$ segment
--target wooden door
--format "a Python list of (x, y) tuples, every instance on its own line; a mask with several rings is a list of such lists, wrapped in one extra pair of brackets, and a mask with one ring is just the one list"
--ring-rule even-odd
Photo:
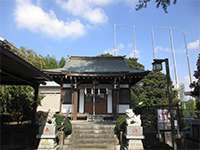
[(95, 99), (96, 97), (95, 102), (95, 113), (98, 114), (106, 114), (107, 112), (107, 95), (103, 93), (101, 94), (96, 96)]
[(88, 94), (84, 96), (84, 109), (85, 111), (83, 112), (88, 113), (92, 114), (93, 112), (93, 96), (90, 94)]

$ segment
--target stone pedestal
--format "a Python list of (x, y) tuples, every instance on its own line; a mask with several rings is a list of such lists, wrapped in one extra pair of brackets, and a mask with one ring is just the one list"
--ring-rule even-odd
[(38, 147), (38, 150), (57, 150), (59, 147), (57, 143), (56, 142), (57, 133), (56, 132), (56, 128), (54, 124), (53, 123), (51, 124), (46, 123), (45, 126), (40, 126), (39, 133), (37, 136), (38, 139), (40, 139)]
[(143, 132), (143, 128), (140, 126), (136, 126), (133, 124), (131, 124), (127, 126), (127, 128), (126, 139), (129, 140), (128, 146), (128, 150), (142, 150), (144, 149), (142, 141), (143, 138), (144, 140)]

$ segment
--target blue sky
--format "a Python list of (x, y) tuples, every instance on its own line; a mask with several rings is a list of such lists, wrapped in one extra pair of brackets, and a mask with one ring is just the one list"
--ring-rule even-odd
[(147, 8), (137, 11), (135, 9), (135, 5), (138, 0), (15, 0), (0, 0), (0, 36), (15, 44), (18, 48), (22, 46), (33, 50), (37, 53), (44, 55), (50, 54), (54, 56), (58, 59), (63, 56), (65, 57), (73, 55), (84, 55), (93, 56), (108, 52), (113, 53), (113, 24), (117, 25), (116, 29), (117, 47), (118, 47), (117, 54), (120, 55), (133, 56), (133, 31), (131, 27), (135, 26), (136, 36), (136, 40), (137, 56), (142, 64), (144, 64), (146, 69), (151, 69), (152, 55), (152, 50), (151, 31), (153, 26), (155, 34), (155, 41), (156, 57), (161, 58), (168, 57), (170, 61), (172, 78), (174, 78), (170, 48), (168, 27), (174, 27), (174, 43), (179, 81), (188, 85), (188, 74), (182, 32), (186, 32), (192, 71), (193, 72), (196, 67), (196, 62), (198, 55), (200, 52), (199, 42), (200, 36), (200, 0), (178, 0), (177, 5), (171, 5), (168, 9), (168, 14), (164, 13), (162, 9), (157, 9), (152, 1)]

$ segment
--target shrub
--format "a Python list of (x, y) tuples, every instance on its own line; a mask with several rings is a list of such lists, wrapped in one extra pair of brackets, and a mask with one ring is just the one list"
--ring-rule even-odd
[(64, 132), (65, 136), (70, 135), (72, 132), (72, 125), (69, 119), (70, 118), (65, 117), (61, 114), (56, 114), (54, 115), (55, 119), (56, 125), (57, 130), (62, 131)]
[(126, 128), (126, 116), (125, 115), (121, 115), (117, 118), (114, 130), (114, 133), (117, 135), (118, 139), (119, 141), (120, 139), (120, 132), (125, 132)]

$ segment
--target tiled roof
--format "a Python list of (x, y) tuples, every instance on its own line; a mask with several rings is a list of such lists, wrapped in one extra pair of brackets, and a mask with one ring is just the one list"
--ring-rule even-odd
[(136, 71), (137, 72), (139, 70), (134, 70), (129, 68), (127, 63), (124, 57), (88, 57), (70, 56), (66, 61), (65, 65), (62, 69), (63, 72), (88, 73), (109, 73), (128, 72), (132, 72)]

